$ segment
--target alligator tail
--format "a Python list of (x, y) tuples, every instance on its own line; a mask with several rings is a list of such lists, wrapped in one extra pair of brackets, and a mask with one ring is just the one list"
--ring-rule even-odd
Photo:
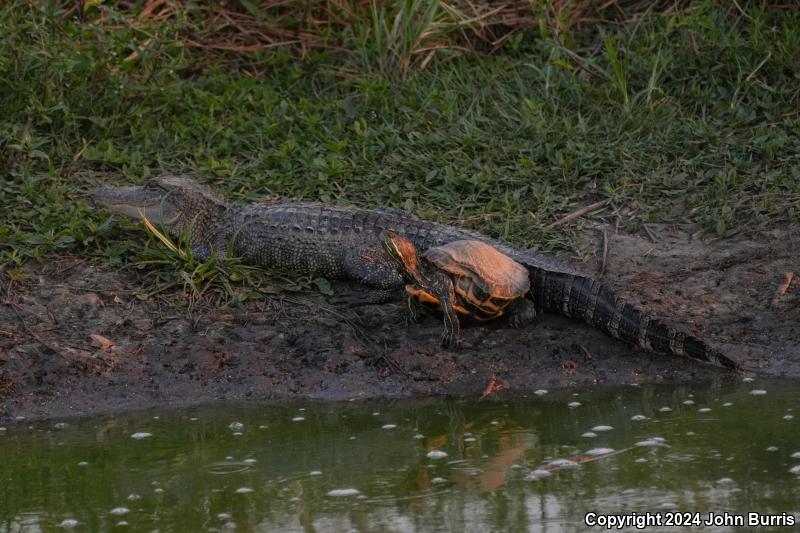
[(614, 294), (610, 288), (599, 280), (567, 273), (552, 272), (536, 268), (530, 268), (532, 284), (531, 294), (537, 309), (562, 314), (600, 328), (612, 337), (641, 347), (646, 350), (689, 358), (731, 369), (740, 370), (740, 366), (726, 356), (712, 349), (701, 340), (671, 327), (651, 317)]

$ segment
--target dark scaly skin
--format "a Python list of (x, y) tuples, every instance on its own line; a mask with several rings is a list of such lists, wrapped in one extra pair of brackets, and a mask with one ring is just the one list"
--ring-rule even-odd
[(558, 313), (593, 325), (615, 338), (648, 350), (690, 358), (727, 368), (739, 369), (737, 364), (698, 339), (653, 319), (615, 295), (607, 286), (555, 260), (474, 232), (419, 219), (397, 209), (365, 209), (306, 202), (280, 202), (242, 206), (231, 206), (192, 179), (181, 176), (168, 176), (155, 179), (145, 187), (110, 187), (97, 189), (94, 200), (114, 211), (137, 217), (133, 209), (144, 205), (152, 221), (159, 205), (165, 215), (154, 221), (164, 224), (174, 235), (188, 230), (193, 252), (202, 257), (231, 255), (251, 264), (319, 275), (334, 279), (353, 279), (377, 290), (379, 295), (374, 301), (381, 301), (404, 286), (402, 271), (383, 247), (385, 232), (390, 230), (411, 241), (417, 249), (424, 250), (458, 240), (473, 239), (487, 243), (527, 268), (531, 277), (530, 297), (540, 311)]

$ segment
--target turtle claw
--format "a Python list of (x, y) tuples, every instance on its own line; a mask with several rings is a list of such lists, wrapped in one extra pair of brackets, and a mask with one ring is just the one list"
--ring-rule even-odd
[(461, 342), (460, 338), (451, 332), (447, 332), (442, 335), (441, 340), (441, 345), (446, 348), (457, 348), (460, 346)]

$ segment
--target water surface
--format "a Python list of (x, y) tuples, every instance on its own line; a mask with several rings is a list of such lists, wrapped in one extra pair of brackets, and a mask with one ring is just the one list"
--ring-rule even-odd
[[(585, 513), (701, 512), (722, 512), (800, 513), (800, 382), (758, 380), (699, 386), (649, 386), (554, 392), (515, 398), (474, 401), (440, 400), (210, 407), (81, 419), (7, 422), (0, 431), (0, 532), (61, 530), (202, 531), (584, 531)], [(743, 531), (736, 527), (720, 526), (691, 529), (707, 531)], [(676, 531), (681, 529), (662, 527), (648, 530)]]

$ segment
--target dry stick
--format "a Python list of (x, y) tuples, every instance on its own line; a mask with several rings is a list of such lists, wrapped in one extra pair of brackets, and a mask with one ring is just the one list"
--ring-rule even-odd
[(603, 251), (602, 262), (600, 271), (599, 276), (602, 277), (606, 271), (608, 251), (608, 235), (606, 229), (603, 229)]
[(565, 216), (553, 223), (545, 227), (545, 229), (550, 229), (561, 226), (585, 215), (606, 206), (610, 202), (607, 198), (606, 200), (599, 201), (577, 210)]
[(776, 291), (771, 303), (774, 308), (778, 303), (781, 297), (786, 293), (790, 286), (794, 277), (794, 273), (790, 271), (786, 273), (784, 281), (781, 284)]
[(645, 231), (650, 239), (654, 243), (658, 241), (658, 239), (654, 232), (649, 228), (647, 224), (643, 224), (643, 227)]

